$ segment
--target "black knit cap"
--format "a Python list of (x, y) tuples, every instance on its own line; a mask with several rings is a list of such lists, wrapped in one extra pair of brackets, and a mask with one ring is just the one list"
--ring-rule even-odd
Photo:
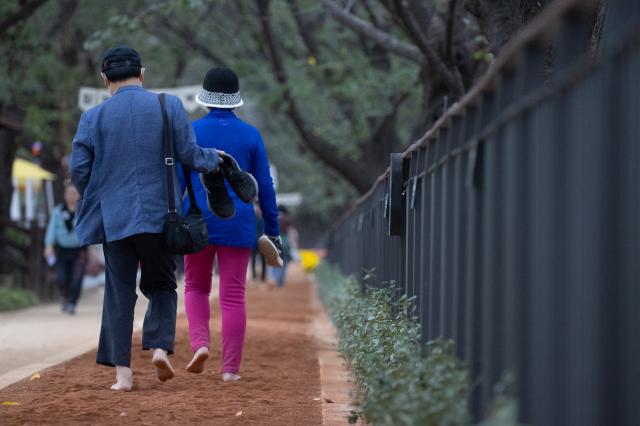
[(203, 84), (203, 89), (209, 92), (232, 94), (239, 92), (239, 80), (235, 72), (228, 68), (222, 67), (217, 67), (209, 70), (206, 75)]
[(108, 49), (103, 55), (101, 63), (101, 68), (102, 72), (121, 67), (133, 67), (142, 68), (140, 56), (137, 51), (130, 47), (125, 45), (118, 45)]

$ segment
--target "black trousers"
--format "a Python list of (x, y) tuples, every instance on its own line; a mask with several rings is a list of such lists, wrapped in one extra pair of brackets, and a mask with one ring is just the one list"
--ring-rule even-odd
[(142, 343), (143, 350), (160, 348), (173, 353), (175, 336), (177, 300), (175, 271), (176, 267), (176, 257), (164, 249), (162, 234), (138, 234), (121, 240), (104, 244), (106, 278), (102, 322), (96, 363), (111, 366), (130, 366), (134, 310), (137, 297), (136, 292), (136, 275), (139, 264), (141, 269), (140, 291), (150, 300), (144, 320)]
[(57, 281), (60, 292), (65, 304), (76, 305), (81, 293), (85, 267), (86, 263), (86, 250), (82, 248), (67, 248), (55, 246), (56, 258), (56, 265)]

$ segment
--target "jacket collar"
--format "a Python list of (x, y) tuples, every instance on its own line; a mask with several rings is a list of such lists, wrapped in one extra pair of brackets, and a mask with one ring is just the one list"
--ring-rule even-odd
[(143, 90), (145, 90), (143, 86), (135, 85), (126, 85), (128, 86), (123, 86), (118, 89), (114, 94), (114, 96), (118, 94), (130, 91)]
[(227, 117), (225, 118), (235, 117), (233, 110), (229, 109), (218, 108), (214, 108), (206, 114), (206, 118), (216, 118)]

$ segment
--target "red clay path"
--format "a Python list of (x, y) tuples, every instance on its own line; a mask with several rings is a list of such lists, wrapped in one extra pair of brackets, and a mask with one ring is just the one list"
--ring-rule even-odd
[(284, 290), (264, 290), (253, 287), (248, 289), (248, 326), (241, 382), (223, 383), (220, 379), (220, 332), (217, 299), (214, 303), (215, 316), (212, 355), (202, 375), (188, 374), (183, 370), (190, 358), (186, 320), (183, 315), (178, 320), (175, 356), (171, 358), (177, 373), (176, 378), (164, 384), (155, 379), (150, 363), (150, 353), (140, 351), (140, 334), (135, 334), (132, 361), (136, 386), (131, 394), (108, 390), (113, 381), (114, 369), (95, 365), (95, 352), (91, 352), (42, 372), (39, 379), (21, 381), (0, 391), (0, 402), (13, 401), (22, 405), (0, 406), (0, 425), (110, 425), (114, 424), (159, 425), (169, 424), (232, 425), (322, 425), (319, 370), (315, 342), (309, 332), (309, 324), (316, 312), (311, 300), (313, 288), (298, 272), (294, 275)]

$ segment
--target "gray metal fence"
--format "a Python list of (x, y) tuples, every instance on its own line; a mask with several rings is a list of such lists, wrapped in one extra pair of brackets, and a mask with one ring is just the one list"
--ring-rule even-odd
[[(470, 366), (473, 390), (470, 404), (476, 420), (487, 417), (495, 386), (506, 371), (514, 375), (521, 422), (537, 425), (640, 425), (640, 161), (640, 0), (610, 0), (600, 51), (595, 59), (588, 48), (594, 1), (563, 1), (550, 7), (503, 52), (487, 75), (419, 141), (402, 154), (392, 155), (390, 168), (336, 225), (329, 234), (329, 257), (346, 273), (362, 277), (364, 271), (375, 269), (376, 285), (387, 286), (414, 298), (424, 341), (442, 336), (456, 340), (458, 353)], [(550, 42), (553, 46), (553, 76), (546, 67)]]

